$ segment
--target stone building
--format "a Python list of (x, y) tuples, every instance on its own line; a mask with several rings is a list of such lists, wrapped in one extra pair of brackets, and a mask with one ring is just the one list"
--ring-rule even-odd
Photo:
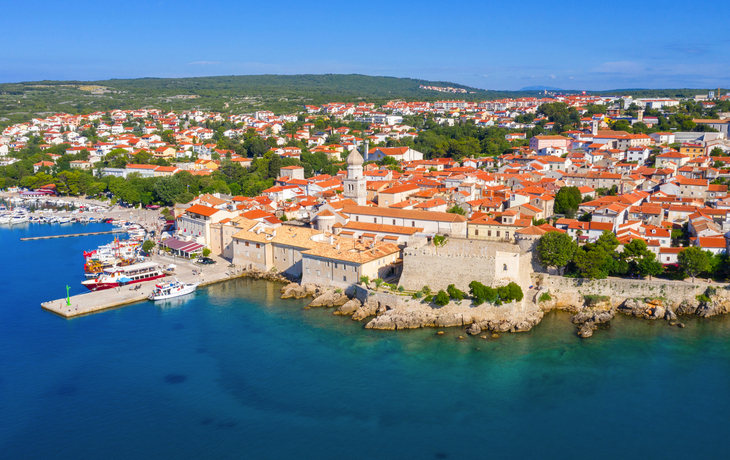
[(355, 285), (363, 275), (371, 279), (397, 277), (400, 273), (402, 265), (400, 248), (396, 244), (382, 242), (376, 243), (364, 244), (354, 240), (339, 239), (332, 244), (322, 245), (303, 252), (303, 265), (302, 284), (312, 283), (333, 286), (348, 289)]
[(531, 284), (530, 276), (533, 271), (531, 249), (535, 243), (530, 239), (520, 240), (520, 244), (516, 244), (456, 238), (448, 238), (443, 246), (437, 247), (432, 244), (421, 248), (404, 248), (403, 253), (403, 272), (398, 284), (409, 290), (419, 290), (424, 286), (429, 286), (432, 292), (443, 289), (452, 284), (465, 292), (469, 290), (469, 283), (474, 280), (495, 288), (515, 281), (525, 292)]
[(348, 216), (350, 221), (418, 228), (423, 228), (423, 233), (431, 236), (439, 234), (465, 238), (467, 234), (467, 219), (460, 215), (451, 213), (374, 207), (360, 206), (347, 206), (342, 209), (342, 213)]
[(361, 240), (335, 236), (304, 227), (282, 226), (276, 229), (268, 228), (258, 224), (241, 230), (232, 237), (233, 264), (248, 269), (253, 268), (263, 271), (275, 270), (295, 277), (302, 277), (302, 284), (313, 283), (345, 288), (349, 288), (360, 280), (361, 275), (373, 278), (392, 276), (400, 274), (401, 257), (399, 246), (390, 242)]

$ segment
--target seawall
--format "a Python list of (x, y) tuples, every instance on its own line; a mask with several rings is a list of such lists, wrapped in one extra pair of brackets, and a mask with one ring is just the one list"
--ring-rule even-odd
[(636, 280), (611, 278), (599, 280), (590, 280), (578, 278), (567, 278), (559, 276), (542, 274), (533, 274), (534, 285), (548, 291), (550, 295), (554, 300), (556, 307), (571, 310), (578, 310), (584, 306), (584, 296), (589, 295), (609, 296), (611, 306), (617, 306), (629, 299), (640, 299), (655, 298), (660, 299), (667, 305), (676, 308), (684, 302), (696, 302), (696, 296), (705, 293), (708, 287), (713, 287), (718, 290), (721, 295), (726, 289), (729, 284), (717, 283), (708, 283), (697, 281), (693, 284), (685, 281), (651, 280)]

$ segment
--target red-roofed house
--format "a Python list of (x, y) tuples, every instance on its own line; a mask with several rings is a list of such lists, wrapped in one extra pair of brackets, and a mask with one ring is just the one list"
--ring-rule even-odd
[(176, 219), (177, 235), (178, 239), (183, 239), (195, 241), (198, 243), (209, 247), (211, 243), (210, 236), (210, 224), (217, 223), (227, 218), (233, 218), (237, 216), (237, 213), (222, 210), (207, 206), (198, 204), (194, 204), (185, 210), (185, 212)]

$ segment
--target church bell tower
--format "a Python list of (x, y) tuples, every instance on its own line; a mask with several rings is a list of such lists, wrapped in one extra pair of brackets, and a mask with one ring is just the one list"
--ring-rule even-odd
[[(363, 165), (364, 161), (363, 156), (359, 153), (357, 149), (353, 149), (347, 158), (347, 177), (344, 181), (344, 190), (343, 197), (351, 200), (355, 202), (360, 206), (366, 205), (367, 192), (366, 187), (366, 180), (363, 173)], [(367, 155), (367, 143), (365, 143), (365, 150)]]

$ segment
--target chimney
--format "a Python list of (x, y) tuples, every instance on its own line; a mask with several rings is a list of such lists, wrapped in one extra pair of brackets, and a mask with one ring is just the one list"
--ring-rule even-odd
[(335, 236), (331, 235), (329, 237), (329, 244), (334, 244), (334, 237)]

